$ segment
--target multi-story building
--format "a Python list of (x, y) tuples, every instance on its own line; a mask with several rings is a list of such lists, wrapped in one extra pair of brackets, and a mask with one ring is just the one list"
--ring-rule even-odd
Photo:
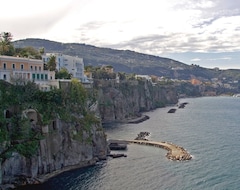
[(62, 68), (66, 68), (70, 74), (71, 74), (73, 78), (77, 78), (78, 79), (82, 82), (85, 82), (86, 78), (84, 75), (84, 65), (83, 58), (75, 57), (67, 55), (64, 55), (60, 53), (46, 53), (46, 54), (42, 56), (44, 64), (45, 62), (46, 64), (49, 60), (51, 56), (55, 56), (56, 60), (56, 68), (58, 71)]
[(32, 81), (39, 85), (39, 87), (43, 90), (47, 90), (52, 86), (58, 86), (57, 82), (55, 80), (55, 72), (49, 71), (43, 69), (44, 64), (42, 60), (38, 60), (34, 59), (24, 58), (9, 56), (0, 56), (0, 79), (4, 80), (11, 83), (19, 81)]

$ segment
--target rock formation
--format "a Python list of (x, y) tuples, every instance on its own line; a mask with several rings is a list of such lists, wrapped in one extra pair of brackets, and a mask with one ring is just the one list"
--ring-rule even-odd
[(148, 111), (171, 104), (176, 104), (178, 101), (177, 93), (174, 87), (170, 85), (152, 85), (152, 83), (148, 81), (133, 80), (123, 81), (117, 82), (113, 80), (99, 80), (94, 82), (95, 88), (98, 89), (99, 99), (99, 106), (100, 116), (103, 123), (114, 122), (124, 122), (135, 118), (141, 116), (141, 112)]
[(44, 126), (42, 127), (43, 137), (39, 143), (39, 147), (38, 151), (36, 155), (29, 158), (27, 158), (17, 153), (13, 153), (11, 157), (5, 161), (2, 165), (2, 180), (3, 184), (12, 184), (12, 183), (20, 185), (37, 183), (41, 181), (46, 179), (46, 174), (51, 174), (57, 171), (64, 171), (70, 167), (71, 169), (85, 166), (92, 165), (100, 159), (105, 159), (108, 153), (107, 148), (107, 143), (106, 138), (101, 126), (97, 125), (93, 125), (90, 131), (84, 131), (82, 137), (75, 136), (76, 132), (82, 126), (73, 126), (72, 124), (63, 122), (57, 119), (52, 125)]

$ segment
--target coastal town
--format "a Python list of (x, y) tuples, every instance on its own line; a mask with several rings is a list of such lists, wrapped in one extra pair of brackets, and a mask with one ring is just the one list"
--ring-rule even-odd
[[(167, 150), (166, 158), (175, 161), (186, 161), (192, 159), (192, 155), (184, 148), (166, 140), (149, 138), (152, 131), (141, 131), (136, 138), (121, 140), (117, 139), (109, 140), (104, 131), (105, 126), (115, 124), (123, 124), (136, 125), (151, 119), (148, 115), (143, 113), (166, 107), (175, 105), (174, 108), (169, 108), (169, 113), (175, 113), (177, 109), (185, 108), (187, 102), (180, 103), (178, 99), (189, 97), (216, 96), (223, 95), (232, 96), (239, 93), (239, 79), (216, 74), (217, 78), (205, 78), (192, 75), (187, 79), (175, 77), (186, 70), (180, 66), (173, 66), (168, 70), (174, 74), (172, 78), (162, 74), (158, 76), (140, 72), (121, 72), (118, 67), (111, 64), (87, 65), (83, 57), (69, 55), (62, 52), (44, 52), (44, 48), (40, 50), (27, 47), (21, 47), (11, 55), (0, 53), (0, 97), (2, 114), (0, 136), (2, 144), (1, 156), (2, 160), (0, 183), (23, 185), (41, 183), (58, 174), (69, 169), (90, 166), (94, 165), (102, 160), (125, 157), (128, 159), (126, 152), (114, 154), (114, 150), (127, 150), (128, 144), (136, 144), (150, 146)], [(192, 64), (191, 69), (202, 70), (197, 66)], [(214, 68), (214, 73), (221, 72), (218, 68)]]
[[(83, 58), (75, 57), (58, 53), (46, 53), (42, 56), (42, 60), (29, 58), (25, 57), (19, 57), (0, 55), (0, 79), (4, 80), (11, 83), (15, 81), (33, 81), (38, 84), (40, 89), (44, 91), (49, 91), (53, 87), (59, 88), (59, 81), (69, 81), (72, 77), (78, 79), (81, 83), (87, 87), (90, 87), (94, 80), (107, 80), (116, 81), (116, 83), (126, 80), (126, 76), (123, 78), (119, 72), (115, 72), (113, 67), (110, 65), (102, 65), (96, 68), (92, 67), (92, 71), (83, 67), (90, 68), (85, 66)], [(198, 88), (198, 96), (214, 96), (222, 94), (237, 94), (239, 87), (239, 80), (226, 79), (226, 77), (220, 78), (211, 78), (210, 80), (193, 78), (188, 80), (172, 79), (166, 78), (165, 76), (143, 75), (130, 73), (124, 75), (130, 75), (137, 80), (145, 80), (150, 82), (154, 86), (158, 84), (171, 84), (177, 86), (181, 86), (181, 84), (188, 84), (192, 86), (192, 88)], [(43, 68), (45, 66), (52, 56), (55, 60), (55, 69), (50, 71)], [(63, 78), (56, 78), (56, 71), (59, 72), (63, 70), (64, 69), (70, 74), (70, 78), (67, 79)], [(97, 68), (106, 74), (98, 75), (94, 74)], [(179, 97), (190, 96), (192, 94), (188, 94), (179, 92)], [(220, 70), (217, 68), (213, 68), (217, 71)]]

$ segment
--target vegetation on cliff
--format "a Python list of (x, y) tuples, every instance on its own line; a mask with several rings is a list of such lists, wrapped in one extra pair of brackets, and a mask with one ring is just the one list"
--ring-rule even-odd
[[(59, 118), (64, 121), (78, 123), (84, 126), (82, 130), (90, 130), (92, 124), (99, 123), (99, 120), (95, 118), (95, 116), (87, 110), (87, 102), (89, 97), (86, 91), (79, 81), (73, 79), (69, 85), (63, 89), (52, 89), (51, 91), (45, 92), (39, 90), (35, 83), (29, 82), (22, 84), (18, 84), (12, 85), (3, 81), (0, 81), (0, 145), (0, 157), (3, 161), (11, 156), (12, 152), (18, 152), (26, 157), (30, 157), (35, 154), (38, 147), (38, 143), (40, 139), (45, 138), (42, 134), (41, 127), (52, 122), (55, 118)], [(41, 117), (38, 122), (34, 126), (32, 123), (27, 117), (24, 117), (24, 111), (29, 109), (33, 109), (37, 111)], [(81, 136), (82, 132), (81, 130), (76, 135)]]

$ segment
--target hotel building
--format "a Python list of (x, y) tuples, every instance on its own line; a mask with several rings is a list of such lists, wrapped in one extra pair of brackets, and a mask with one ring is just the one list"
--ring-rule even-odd
[(42, 69), (44, 68), (44, 64), (42, 60), (38, 60), (34, 59), (24, 58), (9, 56), (0, 56), (0, 80), (4, 80), (11, 83), (19, 81), (32, 81), (39, 85), (39, 86), (41, 90), (46, 90), (47, 92), (51, 86), (55, 86), (58, 87), (58, 82), (56, 82), (55, 77), (55, 72)]

